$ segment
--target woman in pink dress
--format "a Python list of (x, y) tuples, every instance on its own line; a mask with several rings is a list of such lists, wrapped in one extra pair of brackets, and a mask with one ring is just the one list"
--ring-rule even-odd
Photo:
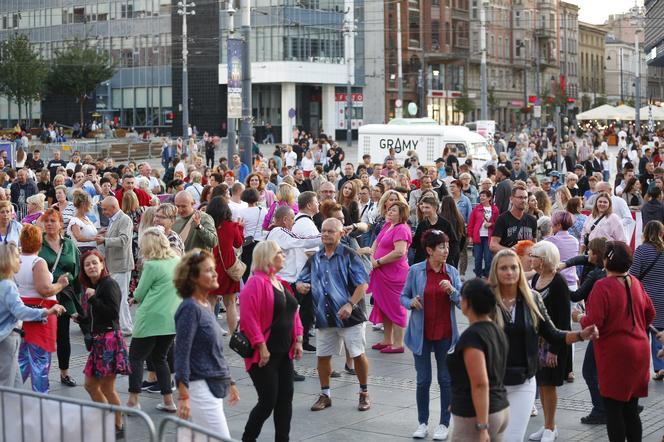
[(374, 323), (384, 323), (384, 333), (383, 340), (371, 347), (383, 353), (404, 353), (404, 347), (403, 343), (404, 329), (407, 324), (407, 313), (400, 303), (400, 296), (405, 283), (409, 268), (407, 260), (407, 252), (412, 240), (411, 230), (407, 222), (409, 215), (409, 207), (407, 203), (400, 201), (396, 201), (390, 206), (385, 215), (386, 222), (377, 237), (372, 247), (372, 256), (371, 260), (373, 269), (370, 276), (368, 292), (372, 294), (375, 303), (369, 319)]

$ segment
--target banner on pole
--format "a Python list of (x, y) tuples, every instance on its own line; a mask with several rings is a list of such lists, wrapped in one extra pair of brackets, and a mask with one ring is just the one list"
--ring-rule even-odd
[(227, 64), (228, 70), (227, 93), (227, 118), (242, 118), (242, 59), (246, 47), (243, 40), (239, 39), (228, 39), (227, 50)]

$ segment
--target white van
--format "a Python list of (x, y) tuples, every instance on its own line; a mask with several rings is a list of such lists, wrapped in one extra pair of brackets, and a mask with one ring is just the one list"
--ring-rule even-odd
[(460, 158), (471, 156), (473, 160), (473, 167), (478, 170), (491, 157), (485, 138), (463, 126), (443, 126), (426, 122), (421, 123), (373, 124), (364, 125), (359, 128), (358, 151), (357, 165), (362, 163), (362, 157), (366, 154), (370, 154), (373, 162), (382, 162), (392, 149), (397, 160), (403, 162), (407, 157), (407, 152), (411, 150), (416, 151), (421, 164), (428, 165), (433, 165), (436, 159), (443, 156), (444, 147), (456, 147)]

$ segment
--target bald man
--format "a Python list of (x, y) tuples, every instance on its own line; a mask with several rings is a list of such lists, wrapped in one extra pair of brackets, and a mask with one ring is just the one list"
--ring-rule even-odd
[(364, 299), (368, 285), (369, 275), (359, 255), (350, 248), (340, 244), (343, 233), (343, 224), (338, 219), (330, 218), (323, 222), (321, 231), (323, 247), (311, 257), (298, 277), (296, 285), (298, 292), (311, 295), (316, 318), (316, 341), (317, 367), (321, 391), (318, 399), (311, 407), (311, 411), (322, 411), (332, 405), (330, 389), (331, 359), (332, 355), (340, 355), (342, 343), (353, 360), (360, 388), (358, 411), (367, 411), (371, 405), (367, 388), (368, 370), (368, 361), (365, 354), (365, 332), (366, 310)]
[(177, 193), (174, 199), (174, 203), (177, 209), (177, 217), (172, 229), (181, 236), (185, 249), (185, 253), (195, 248), (210, 250), (217, 244), (218, 240), (214, 220), (206, 213), (196, 209), (196, 204), (191, 194), (184, 190)]
[(119, 316), (121, 332), (127, 337), (133, 333), (133, 324), (129, 309), (128, 298), (131, 272), (134, 268), (134, 262), (132, 250), (133, 224), (131, 218), (120, 210), (118, 200), (113, 196), (107, 196), (101, 203), (102, 214), (109, 219), (109, 224), (104, 234), (97, 235), (96, 240), (97, 244), (103, 247), (105, 263), (110, 276), (117, 282), (121, 290), (121, 300)]

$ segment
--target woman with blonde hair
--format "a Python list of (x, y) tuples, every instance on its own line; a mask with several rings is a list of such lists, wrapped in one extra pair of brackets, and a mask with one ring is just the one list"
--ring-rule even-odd
[(563, 185), (556, 190), (555, 195), (555, 202), (552, 207), (552, 211), (562, 210), (566, 209), (567, 202), (572, 198), (572, 196), (567, 186)]
[(544, 216), (551, 216), (552, 212), (552, 208), (550, 199), (546, 192), (540, 189), (534, 192), (534, 195), (537, 201), (537, 208), (542, 212)]
[(139, 305), (136, 311), (132, 340), (130, 345), (129, 356), (132, 372), (129, 379), (129, 397), (127, 405), (131, 407), (138, 407), (138, 394), (142, 391), (143, 365), (146, 359), (150, 358), (154, 366), (162, 396), (164, 401), (157, 405), (157, 409), (174, 413), (176, 409), (172, 396), (170, 372), (167, 361), (167, 355), (175, 336), (175, 323), (174, 316), (180, 302), (173, 280), (175, 269), (180, 259), (171, 248), (168, 239), (160, 228), (152, 227), (145, 230), (140, 243), (140, 249), (144, 262), (140, 281), (134, 292), (133, 302)]
[(407, 260), (407, 252), (412, 240), (412, 234), (407, 222), (409, 214), (409, 206), (403, 197), (391, 204), (385, 215), (385, 224), (373, 244), (371, 258), (372, 270), (367, 291), (373, 295), (375, 304), (369, 319), (375, 324), (381, 323), (385, 326), (383, 339), (371, 347), (383, 353), (404, 353), (403, 343), (404, 329), (407, 324), (407, 313), (405, 309), (400, 303), (400, 295), (405, 284), (409, 268)]
[(12, 219), (14, 212), (13, 207), (10, 201), (6, 200), (0, 202), (0, 242), (13, 242), (19, 245), (19, 239), (22, 228), (22, 224)]
[[(570, 294), (567, 281), (557, 270), (560, 259), (559, 249), (553, 242), (543, 241), (533, 245), (530, 254), (535, 272), (531, 285), (540, 295), (553, 324), (560, 330), (570, 330)], [(571, 355), (571, 348), (563, 344), (554, 345), (540, 339), (539, 350), (539, 369), (536, 375), (537, 383), (544, 413), (544, 425), (536, 432), (530, 435), (529, 440), (553, 441), (556, 437), (558, 432), (555, 424), (555, 418), (557, 403), (557, 394), (556, 387), (562, 386), (568, 375), (567, 364)], [(566, 214), (566, 212), (557, 212), (554, 217), (559, 214)]]
[(86, 215), (90, 210), (92, 206), (91, 200), (88, 194), (84, 191), (75, 191), (73, 197), (73, 203), (76, 210), (75, 215), (71, 218), (66, 230), (69, 237), (73, 239), (81, 254), (93, 249), (97, 248), (96, 238), (97, 234), (97, 230), (93, 223)]
[(38, 193), (31, 196), (26, 199), (27, 207), (27, 213), (25, 217), (21, 220), (21, 223), (26, 224), (35, 224), (38, 219), (43, 213), (45, 209), (45, 204), (46, 196), (42, 193)]
[(499, 327), (503, 328), (508, 337), (509, 347), (506, 372), (504, 381), (510, 405), (510, 418), (508, 427), (505, 433), (505, 441), (523, 441), (534, 402), (536, 391), (535, 375), (539, 367), (539, 356), (538, 352), (539, 338), (543, 338), (552, 345), (564, 345), (597, 338), (597, 328), (591, 325), (579, 332), (564, 332), (557, 329), (553, 324), (539, 295), (530, 290), (518, 255), (512, 249), (503, 249), (496, 254), (492, 262), (489, 283), (493, 288), (498, 306), (493, 318)]
[(303, 329), (298, 310), (298, 304), (289, 284), (276, 275), (285, 265), (284, 253), (275, 241), (268, 240), (258, 244), (254, 249), (252, 265), (253, 272), (240, 294), (240, 307), (242, 314), (240, 327), (254, 349), (253, 355), (245, 360), (245, 367), (258, 394), (258, 402), (252, 410), (246, 423), (242, 440), (247, 441), (256, 441), (265, 422), (274, 411), (275, 440), (284, 441), (288, 440), (291, 426), (293, 394), (293, 359), (300, 359), (303, 352)]
[(267, 213), (263, 221), (262, 228), (267, 231), (273, 223), (274, 214), (279, 207), (286, 206), (290, 207), (297, 216), (299, 210), (296, 199), (296, 188), (287, 183), (282, 183), (277, 187), (276, 199), (269, 208)]

